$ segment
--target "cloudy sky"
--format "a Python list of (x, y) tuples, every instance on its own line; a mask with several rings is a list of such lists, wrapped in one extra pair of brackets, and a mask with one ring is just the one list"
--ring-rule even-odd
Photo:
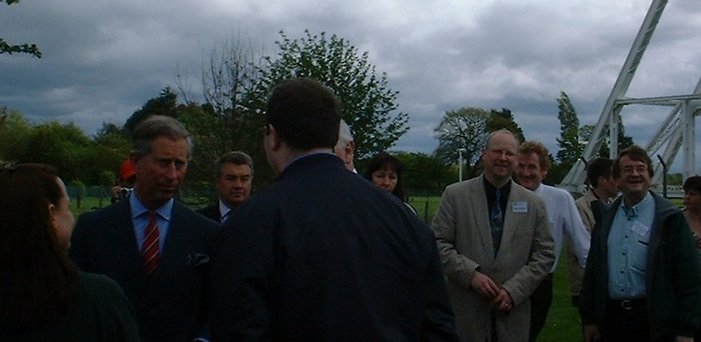
[[(369, 0), (345, 1), (213, 0), (183, 1), (24, 0), (12, 6), (0, 4), (0, 36), (11, 43), (36, 42), (45, 56), (41, 60), (25, 55), (0, 55), (0, 105), (18, 111), (34, 122), (49, 120), (75, 123), (91, 136), (105, 122), (123, 124), (127, 117), (166, 86), (177, 87), (177, 74), (191, 79), (185, 83), (196, 100), (201, 100), (200, 71), (212, 50), (243, 36), (272, 56), (281, 29), (292, 38), (302, 37), (304, 29), (338, 35), (368, 54), (378, 71), (387, 73), (390, 88), (399, 91), (400, 110), (410, 114), (410, 131), (398, 141), (394, 149), (431, 153), (437, 145), (433, 132), (445, 112), (463, 107), (510, 108), (528, 139), (542, 140), (555, 154), (559, 127), (556, 99), (562, 90), (568, 93), (579, 114), (580, 124), (595, 124), (648, 9), (651, 0), (483, 0), (479, 1)], [(701, 74), (701, 0), (675, 0), (669, 3), (627, 95), (631, 97), (691, 94)], [(626, 131), (638, 144), (645, 144), (669, 108), (645, 107), (622, 112)]]

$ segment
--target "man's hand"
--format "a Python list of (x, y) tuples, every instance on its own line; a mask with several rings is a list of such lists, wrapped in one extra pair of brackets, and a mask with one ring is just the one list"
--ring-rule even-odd
[(586, 325), (584, 328), (584, 342), (593, 342), (598, 341), (601, 337), (601, 335), (596, 325)]
[(513, 308), (513, 300), (508, 292), (504, 288), (500, 288), (496, 297), (493, 301), (493, 305), (498, 309), (496, 310), (502, 311), (506, 313), (510, 312)]
[(675, 341), (676, 342), (694, 342), (694, 338), (692, 337), (680, 336), (676, 336)]
[(496, 297), (500, 289), (494, 282), (493, 280), (484, 274), (476, 270), (470, 282), (472, 288), (477, 292), (491, 299)]

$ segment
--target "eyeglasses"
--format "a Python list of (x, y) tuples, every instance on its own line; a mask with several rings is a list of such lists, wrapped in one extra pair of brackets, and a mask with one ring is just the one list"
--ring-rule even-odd
[(510, 157), (514, 157), (515, 155), (515, 153), (511, 151), (507, 150), (502, 150), (499, 149), (495, 150), (487, 150), (497, 156), (504, 156), (508, 158)]
[(638, 165), (640, 166), (627, 166), (623, 167), (621, 171), (622, 171), (623, 174), (631, 174), (635, 172), (639, 174), (647, 173), (648, 169), (647, 167), (643, 165)]

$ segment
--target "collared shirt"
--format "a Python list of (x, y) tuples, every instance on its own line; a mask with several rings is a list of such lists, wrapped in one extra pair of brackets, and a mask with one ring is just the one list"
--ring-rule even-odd
[(228, 217), (232, 210), (227, 205), (222, 202), (224, 201), (219, 200), (219, 207), (220, 219), (220, 223), (223, 223)]
[[(494, 205), (496, 194), (496, 189), (485, 177), (484, 180), (485, 193), (487, 198), (488, 208), (487, 214), (491, 213)], [(502, 213), (502, 221), (505, 215), (508, 199), (510, 192), (511, 184), (511, 180), (499, 189), (501, 194), (500, 208)]]
[[(132, 219), (136, 240), (138, 250), (141, 251), (143, 242), (145, 235), (145, 231), (149, 221), (148, 209), (138, 200), (137, 196), (129, 196), (132, 215)], [(174, 201), (174, 199), (172, 198), (161, 207), (156, 210), (157, 215), (156, 215), (159, 234), (159, 245), (161, 252), (164, 250), (164, 246), (169, 228)]]
[(607, 241), (608, 251), (607, 259), (609, 276), (608, 287), (609, 296), (613, 299), (627, 299), (644, 297), (646, 293), (645, 275), (647, 270), (647, 257), (650, 234), (655, 212), (655, 205), (652, 196), (649, 192), (642, 201), (630, 208), (622, 201), (616, 212)]
[(567, 236), (573, 244), (575, 254), (580, 266), (585, 267), (589, 249), (591, 237), (589, 232), (584, 225), (581, 217), (577, 208), (573, 197), (565, 190), (556, 188), (542, 183), (534, 192), (545, 202), (550, 229), (554, 242), (554, 251), (556, 259), (550, 271), (554, 272), (557, 266), (565, 236)]

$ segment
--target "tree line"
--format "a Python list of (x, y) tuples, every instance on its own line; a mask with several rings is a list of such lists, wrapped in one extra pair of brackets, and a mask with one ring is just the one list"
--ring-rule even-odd
[[(207, 67), (202, 70), (203, 104), (192, 101), (184, 89), (163, 88), (159, 95), (148, 100), (122, 124), (107, 122), (90, 138), (73, 123), (63, 124), (56, 122), (34, 124), (24, 119), (20, 113), (0, 107), (0, 160), (22, 162), (43, 162), (57, 166), (65, 178), (79, 184), (110, 185), (114, 182), (119, 165), (128, 155), (131, 144), (131, 132), (138, 123), (152, 115), (167, 115), (180, 120), (192, 134), (194, 142), (193, 155), (188, 168), (187, 184), (197, 186), (211, 186), (213, 162), (222, 152), (239, 149), (251, 155), (255, 163), (255, 184), (259, 187), (271, 182), (272, 176), (262, 148), (262, 138), (265, 119), (265, 102), (273, 86), (282, 80), (294, 77), (314, 77), (333, 90), (343, 104), (342, 115), (353, 131), (358, 169), (362, 170), (366, 160), (376, 153), (389, 150), (399, 138), (408, 131), (408, 113), (398, 111), (397, 92), (389, 87), (386, 73), (378, 73), (369, 60), (368, 52), (361, 52), (342, 37), (323, 33), (316, 35), (305, 30), (302, 38), (293, 39), (281, 30), (279, 40), (275, 42), (277, 53), (272, 56), (259, 56), (249, 44), (233, 41), (212, 52)], [(395, 153), (405, 165), (405, 186), (411, 190), (436, 192), (458, 179), (458, 171), (463, 170), (463, 180), (481, 173), (481, 150), (486, 134), (504, 127), (514, 132), (520, 141), (524, 141), (523, 133), (509, 108), (484, 110), (473, 106), (446, 111), (434, 133), (439, 145), (432, 154), (409, 152)], [(561, 130), (557, 143), (560, 148), (553, 159), (553, 167), (546, 182), (556, 185), (581, 154), (593, 126), (580, 127), (576, 112), (566, 93), (562, 92), (557, 100)], [(619, 149), (633, 143), (620, 126)], [(460, 152), (465, 168), (457, 166)], [(600, 155), (608, 156), (605, 143)]]

